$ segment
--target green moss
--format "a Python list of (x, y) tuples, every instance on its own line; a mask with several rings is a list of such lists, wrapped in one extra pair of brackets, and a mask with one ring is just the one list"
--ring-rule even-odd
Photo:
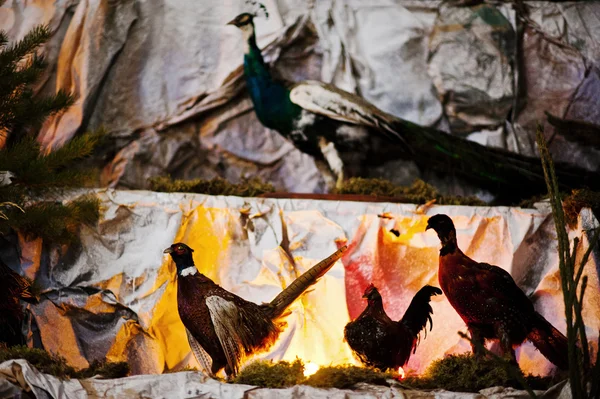
[(349, 388), (358, 383), (365, 383), (379, 385), (388, 385), (387, 380), (398, 376), (391, 372), (382, 372), (375, 369), (349, 365), (337, 366), (321, 367), (317, 372), (304, 381), (304, 385), (322, 388), (337, 388), (342, 389)]
[(77, 372), (72, 366), (68, 365), (67, 361), (61, 356), (52, 354), (41, 349), (31, 348), (24, 346), (14, 346), (16, 347), (4, 348), (0, 348), (0, 363), (12, 359), (24, 359), (41, 372), (46, 374), (50, 374), (62, 379), (69, 378)]
[(388, 180), (376, 178), (351, 178), (342, 182), (341, 187), (336, 188), (335, 193), (338, 194), (352, 194), (378, 196), (398, 196), (402, 194), (401, 187), (396, 186)]
[(381, 372), (374, 369), (347, 365), (322, 367), (314, 374), (308, 378), (304, 378), (304, 364), (298, 359), (291, 363), (284, 361), (277, 362), (265, 361), (256, 361), (243, 368), (236, 378), (229, 382), (268, 388), (283, 388), (298, 385), (307, 385), (322, 388), (338, 388), (342, 389), (349, 388), (358, 383), (365, 383), (381, 385), (387, 385), (387, 380), (398, 376), (391, 372)]
[(77, 370), (68, 364), (64, 358), (41, 349), (18, 346), (7, 348), (0, 345), (0, 363), (13, 359), (24, 359), (41, 372), (55, 376), (62, 379), (77, 378), (81, 379), (96, 376), (102, 378), (120, 378), (129, 375), (129, 365), (124, 362), (119, 362), (115, 363), (109, 362), (93, 362), (87, 369)]
[(563, 196), (563, 209), (565, 214), (565, 218), (568, 225), (573, 228), (577, 225), (578, 216), (582, 208), (591, 208), (596, 217), (600, 217), (600, 193), (585, 189), (578, 189), (572, 191), (570, 195), (566, 196)]
[(236, 378), (231, 382), (235, 383), (251, 385), (269, 388), (282, 388), (300, 384), (304, 379), (304, 366), (301, 360), (298, 359), (293, 362), (282, 361), (275, 363), (271, 361), (256, 361), (243, 368)]
[(78, 371), (72, 375), (73, 378), (82, 379), (94, 377), (98, 378), (109, 379), (120, 378), (128, 376), (130, 372), (130, 368), (127, 362), (117, 362), (95, 361), (88, 368)]
[(183, 372), (190, 372), (190, 371), (194, 372), (198, 372), (200, 371), (199, 369), (195, 367), (186, 366), (181, 368), (165, 369), (163, 370), (163, 374), (167, 374)]
[(547, 194), (539, 194), (532, 197), (523, 200), (518, 203), (517, 206), (523, 208), (534, 208), (535, 204), (544, 200), (547, 198)]
[(424, 204), (432, 200), (437, 204), (442, 205), (467, 205), (472, 206), (485, 205), (484, 202), (475, 197), (447, 196), (441, 195), (436, 188), (420, 179), (416, 179), (412, 185), (408, 187), (395, 185), (388, 180), (376, 178), (350, 178), (342, 184), (340, 188), (336, 189), (336, 194), (353, 194), (374, 196), (393, 197), (399, 202), (406, 203)]
[[(510, 374), (504, 365), (498, 359), (487, 358), (477, 359), (470, 353), (468, 354), (450, 355), (432, 362), (424, 374), (419, 377), (407, 377), (402, 383), (408, 387), (418, 389), (443, 389), (456, 392), (478, 392), (483, 389), (496, 386), (512, 387), (518, 389), (524, 389), (514, 376)], [(560, 380), (560, 376), (553, 378), (528, 375), (524, 377), (528, 385), (533, 389), (545, 390)]]
[(275, 188), (270, 183), (266, 183), (257, 178), (245, 180), (238, 184), (231, 183), (219, 177), (211, 180), (196, 179), (190, 180), (174, 180), (169, 177), (160, 176), (151, 178), (149, 180), (151, 190), (163, 192), (188, 192), (212, 195), (225, 195), (245, 197), (251, 197), (270, 192), (274, 192)]

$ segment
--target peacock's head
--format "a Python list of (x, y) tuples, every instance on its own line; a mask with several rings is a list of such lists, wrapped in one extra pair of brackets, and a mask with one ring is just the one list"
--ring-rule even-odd
[(363, 298), (366, 298), (369, 302), (379, 300), (381, 300), (381, 296), (377, 288), (371, 283), (366, 289), (363, 294)]
[(233, 25), (243, 30), (244, 30), (244, 27), (252, 26), (253, 22), (254, 15), (253, 15), (249, 13), (242, 13), (226, 24), (229, 25)]
[(195, 251), (184, 243), (173, 243), (170, 247), (166, 248), (163, 252), (169, 254), (175, 263), (178, 269), (193, 266), (194, 264), (192, 253)]
[(437, 214), (428, 219), (426, 230), (431, 229), (435, 230), (442, 243), (444, 243), (450, 239), (455, 239), (456, 235), (456, 231), (453, 222), (451, 218), (444, 214)]

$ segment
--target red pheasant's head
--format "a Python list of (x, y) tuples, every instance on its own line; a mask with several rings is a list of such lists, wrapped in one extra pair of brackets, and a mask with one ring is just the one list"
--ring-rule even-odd
[(428, 219), (426, 230), (431, 229), (435, 230), (442, 243), (445, 243), (456, 239), (456, 231), (453, 222), (451, 218), (444, 214), (437, 214)]

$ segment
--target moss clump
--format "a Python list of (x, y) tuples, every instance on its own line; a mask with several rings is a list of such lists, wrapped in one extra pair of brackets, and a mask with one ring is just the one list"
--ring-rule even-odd
[(109, 379), (120, 378), (129, 376), (130, 368), (127, 362), (117, 362), (95, 361), (88, 368), (78, 371), (72, 375), (73, 378), (82, 379), (94, 377), (98, 378)]
[[(402, 383), (409, 387), (419, 389), (443, 389), (456, 392), (478, 392), (483, 389), (496, 386), (512, 387), (518, 389), (525, 389), (498, 359), (484, 358), (478, 359), (470, 354), (450, 355), (432, 362), (422, 377), (407, 377)], [(524, 379), (532, 389), (539, 389), (546, 390), (556, 381), (552, 378), (527, 375)], [(515, 367), (515, 371), (521, 373), (521, 371)]]
[(24, 359), (41, 372), (55, 376), (61, 379), (76, 378), (81, 379), (96, 376), (103, 378), (120, 378), (129, 375), (129, 365), (124, 362), (119, 362), (115, 363), (109, 362), (93, 362), (87, 369), (77, 370), (68, 364), (66, 360), (62, 357), (37, 348), (31, 348), (24, 346), (16, 346), (8, 348), (0, 345), (0, 363), (8, 360), (17, 359)]
[(321, 367), (318, 371), (303, 382), (304, 385), (322, 388), (337, 388), (342, 389), (349, 388), (358, 383), (365, 383), (379, 385), (388, 385), (387, 380), (398, 376), (391, 372), (382, 372), (371, 368), (359, 367), (351, 365), (342, 365), (340, 366)]
[(269, 388), (283, 388), (300, 384), (304, 379), (304, 366), (301, 360), (297, 359), (291, 363), (286, 361), (282, 361), (275, 363), (271, 361), (257, 361), (250, 364), (242, 370), (232, 382), (234, 383), (251, 385)]
[(313, 375), (307, 378), (304, 377), (304, 364), (298, 359), (293, 362), (281, 361), (276, 363), (269, 361), (256, 361), (245, 367), (231, 383), (244, 384), (268, 388), (284, 388), (299, 385), (307, 385), (322, 388), (337, 388), (342, 389), (349, 388), (359, 383), (364, 383), (380, 385), (387, 385), (387, 380), (398, 376), (392, 372), (381, 372), (374, 369), (347, 365), (322, 367)]
[(238, 184), (231, 183), (226, 180), (219, 177), (209, 180), (198, 179), (188, 180), (174, 180), (169, 177), (160, 176), (151, 178), (149, 180), (151, 190), (163, 192), (188, 192), (212, 195), (224, 195), (246, 197), (254, 197), (266, 193), (275, 191), (274, 186), (269, 183), (264, 182), (258, 178), (254, 178), (245, 180)]
[(600, 193), (585, 189), (577, 189), (572, 191), (570, 195), (563, 197), (563, 208), (567, 224), (573, 228), (577, 225), (578, 216), (582, 208), (591, 208), (592, 212), (598, 217), (600, 216)]
[(375, 196), (394, 197), (398, 202), (407, 203), (423, 204), (433, 200), (440, 205), (466, 205), (470, 206), (485, 205), (484, 202), (475, 197), (447, 196), (441, 195), (436, 188), (420, 179), (416, 179), (412, 185), (408, 187), (404, 186), (397, 186), (385, 179), (373, 178), (351, 178), (346, 181), (336, 190), (336, 194), (353, 194)]
[(167, 369), (163, 371), (164, 374), (168, 374), (182, 372), (199, 372), (198, 368), (194, 367), (186, 366), (185, 367), (178, 369)]
[(535, 204), (544, 200), (548, 197), (544, 194), (539, 194), (532, 197), (525, 199), (521, 200), (517, 205), (518, 207), (523, 208), (534, 208)]
[(352, 194), (378, 196), (390, 196), (388, 197), (400, 196), (402, 193), (401, 187), (395, 185), (388, 180), (376, 178), (351, 178), (342, 182), (341, 186), (335, 189), (335, 194)]
[(62, 356), (52, 354), (41, 349), (33, 348), (29, 348), (25, 346), (15, 346), (10, 348), (0, 348), (0, 363), (12, 359), (24, 359), (41, 372), (47, 374), (53, 375), (62, 379), (69, 378), (77, 372), (72, 366), (70, 366)]

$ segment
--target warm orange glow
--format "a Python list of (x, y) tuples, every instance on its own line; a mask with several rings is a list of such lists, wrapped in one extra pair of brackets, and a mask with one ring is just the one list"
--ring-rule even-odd
[(304, 366), (304, 376), (307, 377), (308, 377), (314, 374), (318, 371), (320, 367), (318, 364), (310, 362), (306, 362)]
[(397, 371), (398, 375), (397, 379), (399, 380), (403, 380), (405, 377), (405, 372), (402, 367), (399, 367)]

